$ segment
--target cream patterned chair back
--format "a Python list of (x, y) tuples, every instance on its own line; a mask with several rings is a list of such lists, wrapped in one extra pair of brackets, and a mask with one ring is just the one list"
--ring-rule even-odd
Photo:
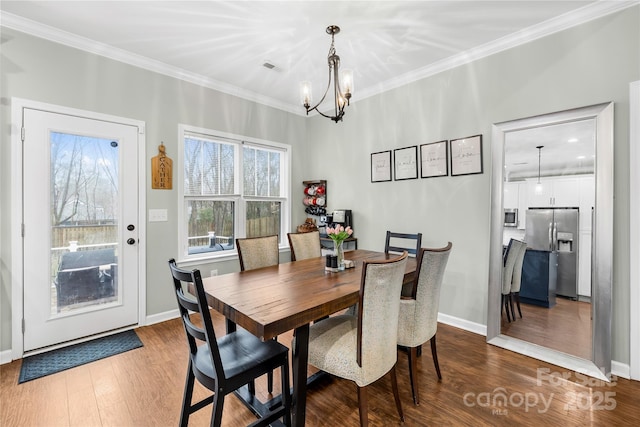
[(302, 260), (311, 258), (320, 257), (321, 255), (320, 235), (318, 231), (312, 231), (314, 232), (296, 233), (288, 233), (288, 238), (291, 251), (291, 261)]
[(527, 246), (525, 242), (514, 241), (518, 243), (518, 253), (517, 253), (513, 269), (513, 273), (511, 287), (511, 293), (518, 293), (520, 292), (522, 277), (522, 272), (523, 262), (526, 251)]
[(441, 286), (453, 243), (449, 242), (447, 246), (437, 249), (428, 249), (422, 248), (419, 253), (418, 260), (417, 283), (415, 287), (415, 297), (411, 299), (402, 299), (400, 303), (399, 335), (398, 344), (402, 346), (411, 347), (419, 346), (433, 337), (437, 331), (437, 320)]
[(271, 236), (248, 238), (240, 238), (236, 239), (236, 245), (238, 253), (240, 265), (242, 271), (249, 270), (276, 265), (279, 263), (278, 235), (272, 235)]
[(363, 278), (360, 291), (358, 320), (358, 324), (357, 363), (362, 369), (361, 378), (354, 381), (361, 386), (366, 385), (385, 375), (397, 362), (397, 329), (402, 284), (405, 271), (408, 253), (405, 251), (399, 258), (389, 263), (366, 263), (363, 269)]
[(517, 240), (511, 239), (507, 248), (506, 259), (504, 263), (503, 269), (502, 284), (502, 294), (507, 295), (511, 293), (511, 286), (512, 282), (515, 263), (518, 255), (519, 249), (519, 244)]

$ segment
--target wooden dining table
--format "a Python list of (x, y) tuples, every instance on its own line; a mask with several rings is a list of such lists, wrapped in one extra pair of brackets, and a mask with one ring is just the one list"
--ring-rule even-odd
[[(363, 261), (391, 259), (398, 255), (364, 250), (345, 252), (345, 259), (355, 261), (355, 267), (337, 272), (325, 272), (325, 257), (306, 259), (263, 268), (203, 278), (204, 288), (209, 306), (224, 315), (231, 330), (238, 325), (263, 340), (268, 340), (293, 329), (295, 338), (292, 352), (293, 384), (293, 406), (292, 420), (294, 426), (304, 426), (305, 422), (309, 333), (309, 326), (312, 322), (345, 309), (358, 302)], [(253, 394), (243, 390), (236, 394), (255, 412), (262, 413), (269, 405), (258, 401)], [(416, 268), (416, 258), (408, 259), (404, 280), (405, 284), (412, 282)]]

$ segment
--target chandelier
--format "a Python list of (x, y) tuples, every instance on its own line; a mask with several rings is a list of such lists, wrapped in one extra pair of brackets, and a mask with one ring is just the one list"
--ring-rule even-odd
[[(315, 106), (311, 107), (312, 94), (310, 82), (306, 81), (300, 83), (300, 89), (302, 101), (308, 115), (310, 111), (314, 110), (324, 117), (329, 118), (335, 122), (342, 121), (345, 106), (348, 105), (353, 91), (353, 74), (351, 70), (344, 70), (342, 73), (342, 80), (339, 79), (339, 74), (340, 58), (336, 53), (334, 45), (334, 36), (340, 32), (340, 27), (333, 25), (326, 28), (326, 32), (331, 35), (331, 43), (328, 55), (329, 78), (327, 87), (321, 99)], [(333, 81), (334, 115), (328, 115), (323, 113), (319, 108), (327, 96), (331, 87), (332, 79)]]
[(539, 152), (538, 167), (538, 178), (537, 183), (535, 187), (535, 193), (538, 194), (542, 193), (543, 188), (540, 180), (541, 176), (541, 149), (545, 147), (541, 144), (540, 146), (536, 146), (536, 150), (537, 148)]

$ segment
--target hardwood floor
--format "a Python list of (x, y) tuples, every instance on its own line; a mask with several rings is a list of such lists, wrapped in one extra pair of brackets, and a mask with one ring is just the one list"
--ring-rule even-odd
[(556, 306), (547, 308), (521, 303), (523, 318), (520, 318), (516, 307), (516, 322), (507, 322), (505, 314), (502, 317), (502, 333), (506, 335), (586, 359), (591, 359), (592, 336), (591, 303), (576, 301), (558, 297)]
[[(401, 424), (396, 413), (388, 376), (374, 384), (369, 391), (369, 419), (372, 426), (402, 425), (407, 426), (443, 425), (462, 426), (585, 426), (611, 426), (640, 425), (640, 382), (618, 379), (609, 385), (485, 343), (485, 337), (441, 324), (438, 330), (438, 351), (443, 380), (438, 383), (429, 350), (418, 359), (421, 405), (414, 407), (411, 397), (406, 354), (400, 352), (398, 358), (398, 380), (406, 422)], [(187, 365), (187, 344), (179, 318), (136, 330), (145, 347), (22, 384), (17, 384), (21, 360), (0, 366), (0, 425), (4, 427), (59, 426), (177, 426)], [(307, 426), (359, 426), (356, 387), (352, 382), (333, 378), (327, 378), (309, 389), (307, 404)], [(245, 426), (255, 418), (232, 394), (225, 400), (223, 426)], [(190, 426), (209, 426), (211, 406), (192, 415)], [(224, 331), (223, 317), (212, 312), (217, 333)], [(262, 379), (256, 384), (259, 396), (266, 397), (266, 379)], [(279, 336), (281, 342), (290, 347), (291, 334)], [(196, 385), (195, 397), (205, 397), (205, 389)], [(274, 392), (279, 393), (276, 380)]]

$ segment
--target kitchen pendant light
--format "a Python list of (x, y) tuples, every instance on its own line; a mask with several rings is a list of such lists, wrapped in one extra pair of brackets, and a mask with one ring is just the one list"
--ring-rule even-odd
[(536, 147), (539, 151), (538, 172), (538, 180), (535, 189), (536, 194), (541, 194), (543, 189), (543, 187), (540, 180), (541, 174), (541, 150), (544, 146), (541, 145)]
[[(308, 115), (310, 111), (314, 110), (324, 117), (329, 118), (335, 122), (342, 121), (345, 106), (349, 105), (351, 96), (353, 91), (353, 72), (345, 69), (342, 73), (342, 80), (339, 79), (339, 72), (340, 58), (336, 53), (334, 45), (334, 36), (340, 32), (340, 27), (333, 25), (326, 28), (326, 32), (331, 36), (331, 43), (327, 59), (329, 70), (329, 78), (327, 88), (324, 94), (320, 100), (315, 106), (311, 107), (311, 101), (312, 97), (311, 90), (311, 82), (305, 81), (300, 83), (300, 89), (302, 101)], [(333, 81), (334, 115), (328, 115), (320, 111), (319, 107), (325, 99), (331, 86), (332, 79)]]

